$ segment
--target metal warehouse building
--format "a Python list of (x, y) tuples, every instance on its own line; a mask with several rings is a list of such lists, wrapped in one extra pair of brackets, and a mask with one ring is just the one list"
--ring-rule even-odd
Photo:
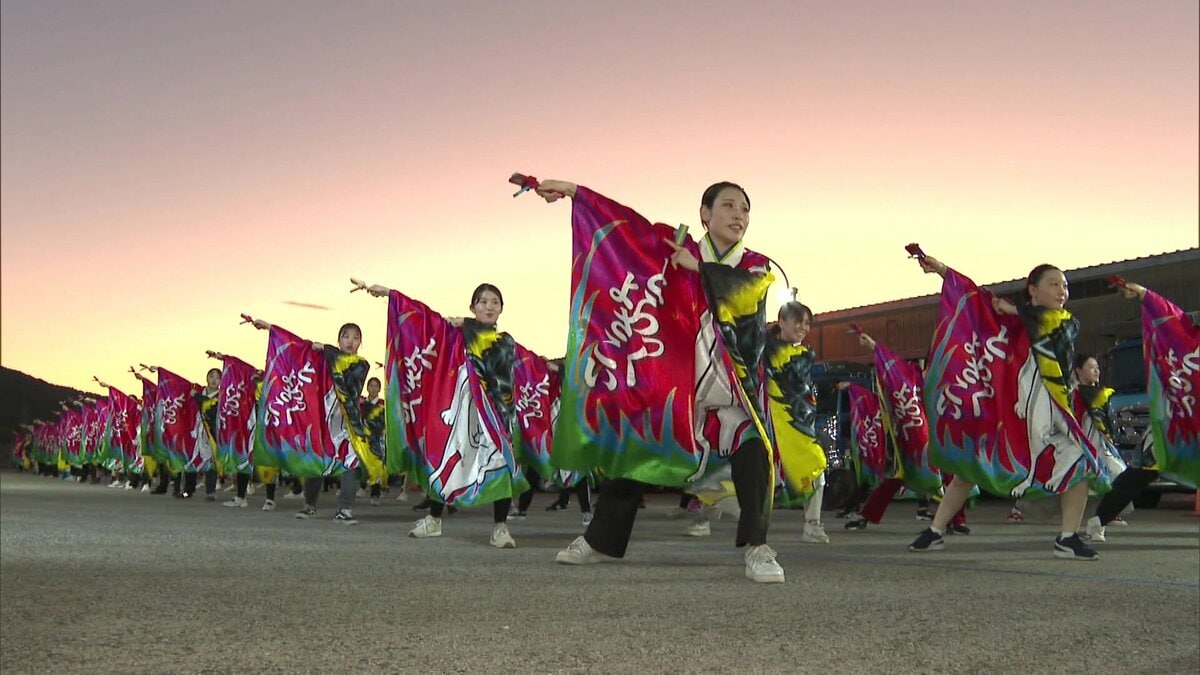
[[(1117, 341), (1140, 335), (1140, 305), (1120, 296), (1105, 280), (1110, 275), (1118, 275), (1153, 290), (1189, 312), (1200, 310), (1200, 247), (1104, 264), (1065, 271), (1071, 287), (1067, 308), (1081, 321), (1081, 332), (1077, 347), (1080, 352), (1102, 354)], [(924, 361), (932, 340), (940, 296), (934, 294), (819, 314), (814, 317), (814, 327), (806, 342), (813, 347), (821, 360), (871, 363), (871, 353), (859, 346), (855, 336), (849, 333), (850, 324), (857, 324), (874, 338), (904, 358)], [(986, 286), (992, 291), (1015, 302), (1023, 288), (1024, 278)]]

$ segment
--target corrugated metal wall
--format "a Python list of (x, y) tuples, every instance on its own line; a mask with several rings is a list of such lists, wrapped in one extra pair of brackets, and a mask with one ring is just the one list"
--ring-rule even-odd
[[(1080, 352), (1102, 354), (1118, 340), (1140, 336), (1140, 307), (1138, 303), (1123, 299), (1104, 280), (1108, 274), (1120, 274), (1159, 293), (1187, 311), (1200, 311), (1200, 248), (1183, 252), (1104, 265), (1066, 272), (1073, 294), (1066, 307), (1081, 321), (1081, 334), (1077, 347)], [(924, 359), (930, 346), (938, 307), (938, 295), (916, 298), (817, 315), (808, 342), (822, 361), (871, 362), (871, 353), (858, 345), (857, 338), (848, 332), (850, 325), (856, 323), (875, 339), (906, 359)], [(998, 292), (1017, 291), (1023, 284), (1010, 282), (990, 287)]]

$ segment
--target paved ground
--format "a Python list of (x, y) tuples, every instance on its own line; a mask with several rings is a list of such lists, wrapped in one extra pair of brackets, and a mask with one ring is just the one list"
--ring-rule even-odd
[(744, 579), (741, 552), (732, 548), (733, 522), (715, 522), (709, 539), (679, 537), (684, 523), (666, 517), (675, 499), (656, 495), (639, 520), (629, 558), (619, 563), (581, 568), (553, 564), (554, 553), (582, 531), (578, 511), (544, 512), (550, 496), (539, 495), (528, 520), (510, 524), (520, 548), (502, 551), (488, 547), (490, 508), (472, 509), (447, 518), (442, 539), (415, 541), (404, 536), (415, 515), (409, 505), (359, 506), (357, 528), (334, 524), (325, 494), (321, 521), (294, 520), (295, 502), (264, 514), (261, 491), (246, 510), (9, 473), (0, 476), (0, 670), (7, 675), (26, 672), (890, 672), (1200, 672), (1200, 520), (1185, 516), (1191, 498), (1165, 500), (1164, 508), (1132, 514), (1130, 528), (1113, 528), (1096, 564), (1053, 559), (1051, 514), (1044, 509), (1025, 525), (1003, 525), (1004, 507), (993, 502), (971, 511), (973, 534), (951, 538), (942, 553), (911, 554), (904, 548), (918, 529), (911, 503), (896, 504), (883, 525), (848, 533), (827, 513), (832, 545), (800, 544), (801, 512), (777, 511), (771, 537), (789, 579), (785, 585), (758, 585)]

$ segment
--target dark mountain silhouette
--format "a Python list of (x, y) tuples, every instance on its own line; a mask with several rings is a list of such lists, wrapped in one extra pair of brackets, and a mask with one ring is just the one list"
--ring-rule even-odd
[(0, 366), (0, 466), (7, 467), (11, 465), (11, 451), (13, 440), (13, 432), (20, 424), (29, 423), (37, 419), (51, 420), (59, 410), (59, 402), (82, 395), (95, 396), (72, 388), (55, 385), (13, 369)]

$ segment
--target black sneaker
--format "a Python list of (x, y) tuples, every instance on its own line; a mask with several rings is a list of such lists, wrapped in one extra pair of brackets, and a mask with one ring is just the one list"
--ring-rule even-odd
[(545, 508), (546, 511), (561, 511), (567, 509), (567, 505), (556, 502)]
[(930, 528), (925, 528), (909, 546), (907, 550), (915, 552), (924, 552), (934, 550), (942, 550), (944, 547), (944, 540), (942, 535), (936, 533)]
[(1093, 549), (1086, 545), (1076, 533), (1066, 538), (1058, 537), (1055, 541), (1054, 555), (1059, 558), (1077, 560), (1093, 561), (1099, 559), (1098, 553)]
[(433, 502), (428, 497), (412, 507), (413, 510), (418, 512), (423, 511), (429, 509)]
[(947, 528), (947, 532), (951, 534), (969, 535), (971, 531), (969, 527), (965, 524), (956, 524), (950, 523)]
[(349, 510), (339, 509), (333, 518), (335, 522), (346, 525), (355, 525), (359, 522), (354, 518)]
[(916, 515), (916, 519), (922, 521), (930, 521), (933, 519), (933, 515), (927, 507), (922, 507), (917, 509)]
[(860, 516), (850, 519), (844, 524), (844, 529), (849, 530), (865, 530), (867, 527), (867, 520)]

